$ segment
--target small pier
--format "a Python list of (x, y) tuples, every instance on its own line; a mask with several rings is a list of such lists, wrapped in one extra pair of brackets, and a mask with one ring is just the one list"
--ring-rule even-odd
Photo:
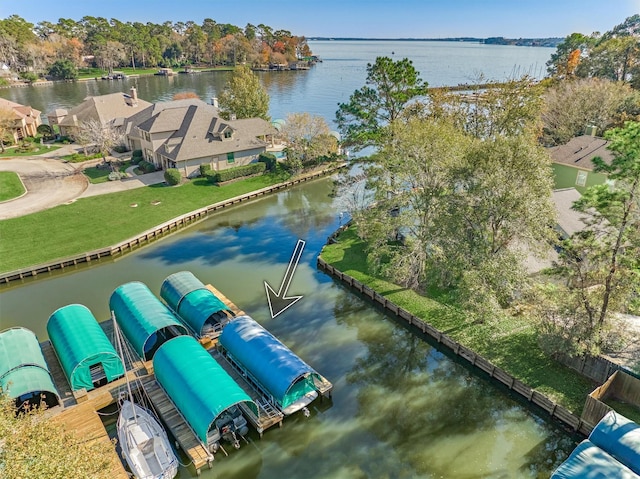
[(178, 411), (170, 399), (154, 378), (147, 376), (142, 380), (145, 391), (153, 404), (155, 410), (173, 435), (180, 447), (189, 457), (198, 473), (204, 465), (211, 465), (214, 458), (196, 436), (183, 417)]
[[(104, 427), (98, 414), (91, 403), (83, 403), (65, 409), (61, 412), (53, 417), (51, 420), (64, 426), (66, 431), (73, 432), (79, 437), (90, 443), (98, 441), (110, 444), (111, 442), (107, 432)], [(114, 449), (107, 476), (116, 479), (128, 479), (129, 475), (125, 470), (121, 461)]]
[(261, 438), (265, 430), (275, 425), (281, 426), (284, 415), (263, 398), (262, 394), (259, 393), (257, 388), (250, 383), (250, 379), (237, 369), (215, 348), (208, 350), (211, 355), (233, 379), (251, 398), (255, 402), (259, 409), (259, 417), (256, 417), (252, 410), (243, 404), (240, 405), (242, 412), (259, 434)]

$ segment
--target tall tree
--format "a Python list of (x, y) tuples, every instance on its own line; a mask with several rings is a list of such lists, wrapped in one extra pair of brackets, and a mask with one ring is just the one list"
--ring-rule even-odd
[(331, 134), (328, 123), (321, 116), (311, 115), (305, 112), (289, 114), (283, 127), (281, 133), (287, 145), (287, 163), (295, 170), (299, 169), (303, 166), (316, 163), (325, 158), (337, 153), (337, 139)]
[(3, 154), (5, 151), (5, 141), (10, 142), (10, 144), (14, 144), (15, 140), (13, 133), (14, 128), (17, 120), (15, 113), (10, 109), (6, 108), (0, 108), (0, 149)]
[(336, 115), (336, 121), (343, 138), (343, 143), (357, 150), (369, 146), (378, 146), (383, 143), (386, 129), (390, 124), (401, 116), (404, 110), (411, 101), (427, 94), (427, 83), (420, 79), (419, 74), (413, 66), (412, 62), (406, 58), (395, 62), (387, 57), (378, 57), (374, 64), (367, 64), (367, 74), (366, 85), (352, 94), (348, 103), (340, 103)]
[(595, 44), (597, 40), (593, 37), (587, 36), (580, 33), (572, 33), (563, 40), (557, 47), (556, 51), (552, 54), (550, 59), (547, 63), (547, 69), (549, 74), (553, 76), (565, 76), (569, 72), (572, 53), (576, 51), (586, 55)]
[(608, 148), (615, 154), (612, 163), (608, 166), (601, 158), (594, 159), (595, 171), (605, 173), (615, 183), (590, 187), (573, 208), (587, 214), (586, 227), (567, 242), (563, 256), (564, 272), (571, 286), (578, 294), (581, 312), (587, 323), (587, 330), (593, 337), (597, 346), (602, 339), (601, 334), (606, 321), (610, 319), (611, 311), (625, 312), (640, 289), (640, 122), (627, 122), (624, 127), (611, 130), (605, 135), (610, 141)]
[(640, 114), (640, 93), (633, 91), (629, 85), (604, 79), (593, 78), (561, 82), (548, 89), (543, 96), (544, 106), (542, 114), (543, 128), (543, 142), (547, 145), (553, 145), (564, 144), (572, 138), (584, 134), (586, 126), (595, 126), (600, 135), (609, 128), (621, 124), (621, 120), (633, 118)]
[(237, 119), (258, 117), (270, 121), (268, 113), (269, 107), (269, 96), (257, 75), (254, 74), (249, 67), (245, 65), (241, 65), (235, 69), (229, 81), (219, 96), (220, 108), (220, 113), (223, 118), (229, 119), (234, 115)]
[(527, 254), (546, 253), (555, 220), (555, 210), (551, 198), (553, 184), (550, 160), (547, 153), (538, 144), (534, 135), (520, 134), (476, 141), (462, 162), (454, 166), (451, 172), (451, 189), (447, 197), (445, 227), (440, 239), (445, 260), (442, 266), (457, 287), (470, 308), (485, 314), (496, 313), (510, 302), (515, 292), (528, 282), (523, 260)]

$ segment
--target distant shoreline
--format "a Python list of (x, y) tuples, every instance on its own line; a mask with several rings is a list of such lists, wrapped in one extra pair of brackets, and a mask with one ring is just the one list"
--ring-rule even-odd
[(347, 37), (307, 37), (307, 41), (400, 41), (415, 42), (419, 41), (440, 42), (460, 42), (477, 43), (491, 45), (533, 46), (555, 48), (565, 39), (560, 37), (538, 38), (526, 38), (510, 39), (502, 37), (491, 37), (487, 38), (465, 37), (437, 38), (381, 38)]

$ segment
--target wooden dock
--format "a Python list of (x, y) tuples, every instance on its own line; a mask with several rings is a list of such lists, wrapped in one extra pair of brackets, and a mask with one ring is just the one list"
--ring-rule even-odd
[(247, 315), (244, 311), (240, 309), (232, 302), (221, 292), (214, 287), (210, 284), (207, 284), (206, 287), (208, 289), (219, 299), (233, 312), (235, 316)]
[(150, 376), (143, 379), (144, 390), (153, 404), (155, 410), (172, 434), (182, 449), (193, 463), (195, 468), (198, 473), (205, 464), (211, 466), (214, 456), (210, 454), (178, 411), (173, 403), (154, 378)]
[[(80, 438), (90, 443), (97, 441), (111, 444), (111, 441), (98, 414), (90, 403), (83, 403), (65, 409), (60, 413), (52, 417), (50, 420), (63, 425), (67, 431), (75, 434)], [(115, 447), (113, 447), (113, 453), (108, 477), (116, 479), (128, 479), (129, 475), (125, 470), (121, 461), (116, 452)]]
[(239, 404), (245, 416), (261, 436), (265, 430), (277, 424), (281, 427), (284, 415), (263, 398), (262, 394), (253, 386), (249, 383), (248, 378), (237, 369), (215, 348), (213, 348), (208, 351), (214, 359), (219, 363), (232, 378), (249, 396), (254, 401), (258, 407), (259, 416), (255, 416), (252, 410), (244, 404)]

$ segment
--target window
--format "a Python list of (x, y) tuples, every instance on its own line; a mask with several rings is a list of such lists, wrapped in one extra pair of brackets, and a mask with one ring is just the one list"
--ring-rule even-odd
[(586, 184), (587, 176), (587, 172), (585, 171), (578, 171), (576, 181), (576, 185), (584, 187)]
[(235, 161), (234, 152), (230, 152), (228, 153), (227, 154), (227, 159), (228, 163), (234, 163)]

